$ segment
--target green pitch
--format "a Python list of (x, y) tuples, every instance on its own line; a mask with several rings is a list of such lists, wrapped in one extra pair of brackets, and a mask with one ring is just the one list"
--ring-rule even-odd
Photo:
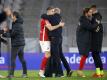
[[(3, 79), (0, 78), (0, 80), (107, 80), (107, 71), (105, 71), (105, 77), (103, 78), (93, 78), (91, 77), (94, 72), (95, 71), (84, 71), (84, 73), (85, 73), (87, 77), (85, 78), (81, 78), (76, 76), (76, 72), (75, 70), (72, 76), (73, 77), (66, 78), (68, 77), (60, 78), (42, 78), (38, 77), (38, 71), (28, 71), (28, 78), (21, 78), (22, 72), (23, 71), (15, 71), (15, 74), (16, 78), (10, 79), (7, 78)], [(6, 71), (0, 71), (0, 74), (4, 76), (7, 76), (8, 74), (8, 72)]]

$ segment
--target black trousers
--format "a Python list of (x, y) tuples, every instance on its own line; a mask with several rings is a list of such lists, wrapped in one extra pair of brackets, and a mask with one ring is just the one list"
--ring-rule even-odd
[(100, 70), (103, 70), (103, 66), (102, 61), (100, 56), (100, 52), (94, 51), (92, 51), (92, 57), (93, 57), (96, 68), (100, 68)]
[(53, 57), (53, 67), (54, 73), (57, 75), (55, 76), (59, 75), (63, 75), (63, 72), (61, 64), (60, 53), (59, 48), (62, 40), (60, 38), (52, 37), (51, 37), (50, 41), (51, 39), (51, 57)]
[(69, 72), (71, 70), (69, 65), (63, 53), (62, 48), (62, 38), (60, 38), (59, 51), (60, 58), (67, 72)]
[(59, 47), (61, 42), (60, 38), (52, 37), (50, 38), (51, 44), (51, 56), (49, 60), (48, 61), (47, 66), (45, 72), (45, 76), (48, 77), (52, 77), (52, 75), (54, 72), (56, 77), (59, 76), (63, 76), (63, 72), (61, 64), (60, 54), (59, 51)]
[(20, 61), (22, 65), (23, 70), (23, 74), (27, 74), (27, 68), (26, 63), (24, 59), (24, 46), (20, 46), (18, 47), (12, 47), (11, 50), (11, 66), (9, 75), (14, 75), (14, 70), (16, 65), (15, 60), (16, 62), (16, 57), (18, 56)]

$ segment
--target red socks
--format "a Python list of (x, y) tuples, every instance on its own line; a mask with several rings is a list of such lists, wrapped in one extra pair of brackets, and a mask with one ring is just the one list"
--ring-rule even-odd
[[(82, 70), (84, 67), (85, 62), (87, 58), (87, 56), (82, 56), (80, 61), (79, 70)], [(40, 69), (43, 70), (45, 70), (46, 65), (48, 60), (48, 58), (44, 57), (43, 57)]]
[(45, 70), (46, 64), (48, 60), (48, 58), (44, 57), (43, 56), (42, 62), (40, 68), (41, 70)]
[(79, 70), (81, 70), (85, 67), (84, 66), (87, 56), (82, 56), (80, 61)]

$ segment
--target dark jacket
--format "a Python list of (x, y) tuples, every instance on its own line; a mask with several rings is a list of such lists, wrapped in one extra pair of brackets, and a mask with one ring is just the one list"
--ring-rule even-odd
[(4, 34), (3, 36), (6, 37), (11, 37), (11, 41), (12, 47), (24, 46), (25, 44), (24, 33), (22, 25), (23, 23), (23, 19), (20, 17), (18, 17), (16, 21), (12, 23), (12, 28), (9, 32)]
[(97, 23), (92, 24), (91, 21), (92, 20), (90, 20), (85, 16), (81, 16), (79, 20), (79, 24), (77, 28), (76, 36), (77, 44), (80, 55), (88, 55), (91, 49), (91, 32), (96, 30), (96, 29), (98, 25)]
[[(52, 26), (56, 26), (57, 25), (61, 22), (62, 18), (61, 15), (56, 13), (57, 14), (52, 15), (48, 15), (44, 14), (40, 17), (47, 20), (48, 20)], [(58, 37), (56, 38), (62, 37), (62, 28), (60, 27), (56, 29), (51, 31), (48, 31), (48, 36), (51, 37)]]
[[(59, 74), (59, 76), (63, 75), (63, 73), (60, 62), (60, 58), (58, 57), (59, 55), (59, 50), (62, 39), (61, 41), (60, 37), (62, 37), (62, 28), (60, 28), (62, 27), (58, 28), (52, 31), (48, 31), (48, 35), (50, 39), (51, 43), (51, 56), (48, 61), (45, 72), (45, 76), (48, 77), (52, 77), (52, 74), (55, 73), (56, 75), (54, 76), (58, 76)], [(61, 22), (61, 18), (60, 14), (56, 14), (52, 15), (47, 15), (46, 17), (46, 14), (44, 19), (48, 20), (52, 26), (56, 26), (57, 25)], [(57, 65), (54, 65), (55, 64)]]
[[(92, 49), (90, 50), (94, 51), (101, 52), (102, 45), (103, 37), (103, 26), (101, 22), (99, 26), (100, 28), (101, 29), (97, 32), (93, 31), (92, 34), (92, 48), (91, 46)], [(92, 23), (95, 23), (96, 19), (100, 21), (102, 20), (102, 17), (100, 13), (98, 12), (94, 14), (93, 13)]]
[(56, 13), (57, 14), (51, 15), (44, 14), (40, 17), (47, 20), (48, 20), (52, 26), (58, 25), (61, 21), (62, 20), (61, 15)]

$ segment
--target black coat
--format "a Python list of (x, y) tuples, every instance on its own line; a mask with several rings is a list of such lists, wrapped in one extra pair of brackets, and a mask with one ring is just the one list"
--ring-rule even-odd
[[(57, 25), (61, 22), (62, 18), (60, 14), (56, 13), (57, 14), (51, 15), (44, 14), (40, 17), (47, 20), (48, 20), (52, 26), (56, 26)], [(50, 39), (50, 37), (55, 37), (62, 38), (62, 27), (60, 27), (56, 29), (51, 31), (48, 31), (48, 35)]]
[[(56, 26), (57, 25), (61, 22), (62, 18), (60, 14), (55, 14), (51, 16), (49, 16), (49, 22), (50, 22), (52, 26)], [(60, 27), (56, 29), (48, 32), (49, 37), (53, 37), (62, 38), (62, 27)]]
[[(102, 23), (99, 25), (100, 29), (98, 32), (93, 31), (92, 34), (92, 48), (91, 46), (92, 50), (93, 51), (101, 52), (103, 38), (103, 27)], [(94, 14), (93, 15), (92, 23), (95, 23), (96, 19), (100, 21), (102, 20), (102, 17), (100, 13), (98, 12)]]
[(57, 13), (53, 15), (42, 14), (41, 17), (42, 18), (48, 20), (52, 26), (58, 25), (61, 21), (62, 19), (60, 14)]
[(92, 20), (90, 20), (85, 16), (81, 16), (79, 20), (79, 24), (77, 28), (76, 36), (77, 38), (76, 37), (77, 43), (77, 44), (80, 55), (88, 55), (91, 49), (91, 32), (96, 30), (96, 29), (98, 25), (97, 23), (92, 24), (91, 21)]
[[(60, 39), (59, 40), (60, 36), (62, 39), (62, 28), (61, 27), (54, 30), (50, 31), (48, 31), (48, 35), (50, 39), (51, 43), (51, 56), (48, 61), (45, 72), (45, 76), (48, 77), (52, 77), (52, 74), (55, 73), (55, 77), (56, 76), (60, 75), (59, 76), (63, 75), (62, 67), (61, 66), (59, 56), (58, 49), (59, 51), (58, 47), (59, 49)], [(58, 25), (61, 21), (62, 20), (60, 14), (56, 14), (52, 15), (44, 15), (44, 18), (43, 16), (41, 17), (49, 21), (52, 26), (54, 26)], [(55, 64), (57, 65), (54, 65)]]
[(18, 17), (16, 21), (12, 23), (12, 28), (9, 32), (4, 34), (3, 36), (6, 37), (11, 37), (11, 41), (12, 47), (17, 47), (26, 45), (25, 44), (24, 33), (22, 25), (23, 24), (23, 20), (20, 16), (19, 19)]

